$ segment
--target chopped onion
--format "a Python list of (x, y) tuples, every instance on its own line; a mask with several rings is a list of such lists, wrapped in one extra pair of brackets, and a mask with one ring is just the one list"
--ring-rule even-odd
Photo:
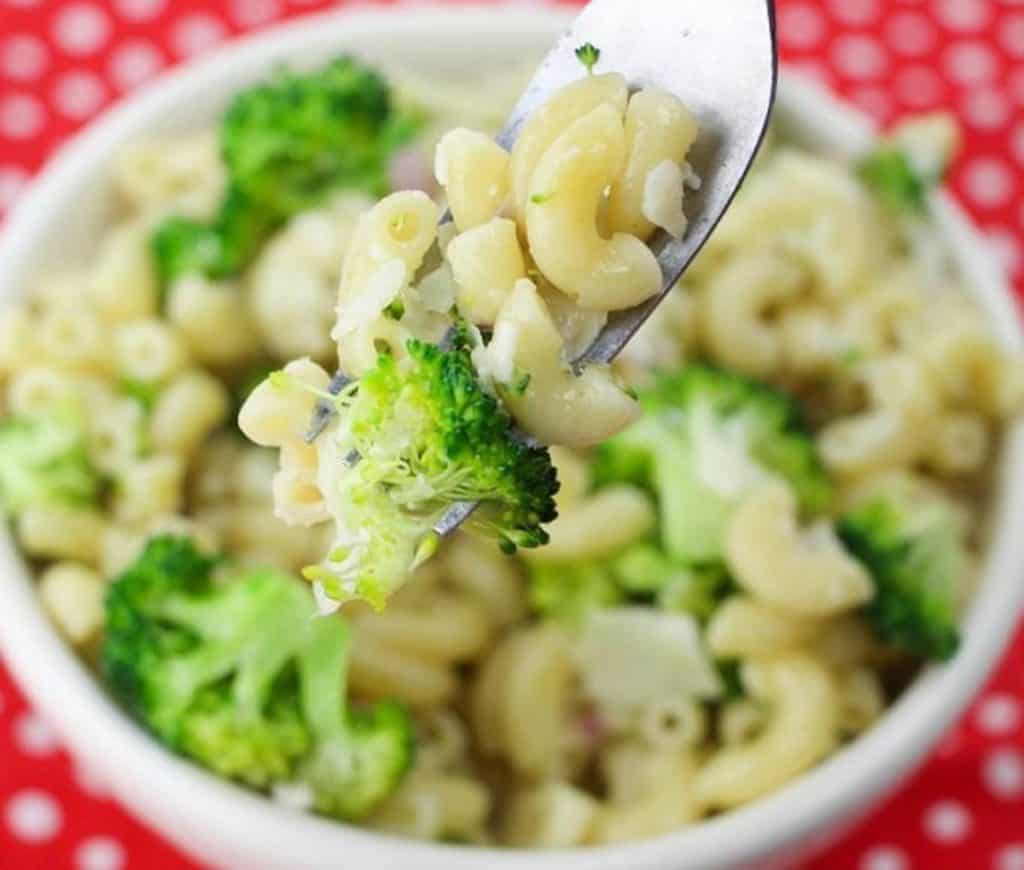
[(575, 651), (582, 678), (584, 694), (606, 710), (635, 709), (653, 700), (671, 697), (717, 698), (722, 692), (721, 680), (703, 643), (697, 621), (689, 614), (665, 612), (642, 606), (595, 609), (586, 620)]
[(676, 239), (682, 238), (687, 226), (687, 220), (682, 207), (684, 192), (683, 174), (678, 164), (670, 160), (664, 160), (650, 171), (645, 181), (641, 211), (645, 218), (665, 230)]

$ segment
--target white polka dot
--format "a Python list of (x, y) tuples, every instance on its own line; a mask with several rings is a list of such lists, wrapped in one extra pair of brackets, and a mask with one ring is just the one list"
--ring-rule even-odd
[[(1021, 723), (1023, 710), (1020, 702), (1012, 695), (1005, 693), (995, 693), (985, 698), (977, 708), (975, 716), (977, 727), (987, 735), (999, 737), (1008, 735), (1017, 729)], [(1024, 148), (1024, 124), (1017, 130), (1021, 134), (1022, 142), (1022, 148)], [(1024, 162), (1024, 150), (1021, 155)]]
[[(12, 207), (26, 187), (29, 179), (28, 173), (17, 167), (0, 167), (0, 210), (6, 210)], [(3, 711), (3, 700), (0, 696), (0, 711)]]
[(38, 101), (28, 95), (13, 95), (0, 101), (0, 135), (6, 136), (13, 139), (22, 139), (32, 137), (40, 131), (45, 122), (45, 111)]
[(993, 862), (993, 870), (1024, 870), (1024, 843), (1014, 843), (1003, 846), (995, 855)]
[(1024, 15), (1006, 16), (998, 30), (998, 36), (1003, 47), (1010, 56), (1017, 58), (1024, 58)]
[(789, 47), (800, 49), (810, 49), (819, 44), (825, 35), (825, 23), (822, 13), (815, 6), (808, 3), (790, 4), (780, 10), (778, 22), (780, 40)]
[(986, 235), (991, 248), (996, 258), (1011, 276), (1017, 275), (1024, 266), (1024, 257), (1016, 235), (1007, 228), (997, 227), (986, 230)]
[(6, 823), (15, 838), (27, 843), (39, 843), (52, 839), (58, 832), (62, 824), (62, 813), (59, 805), (50, 795), (40, 790), (26, 789), (15, 794), (7, 803), (5, 810)]
[(964, 182), (967, 195), (974, 205), (992, 208), (1006, 204), (1013, 195), (1013, 175), (1006, 165), (999, 158), (976, 158), (964, 169)]
[(943, 82), (934, 70), (926, 66), (912, 66), (897, 74), (895, 82), (895, 89), (900, 100), (910, 108), (918, 109), (934, 105), (941, 101), (943, 93)]
[(965, 806), (959, 802), (951, 800), (945, 800), (932, 805), (926, 812), (923, 821), (925, 831), (928, 837), (937, 842), (946, 844), (963, 841), (968, 835), (972, 824), (972, 820), (969, 812)]
[(93, 5), (84, 3), (77, 3), (66, 6), (56, 17), (53, 30), (53, 36), (59, 47), (69, 54), (76, 56), (87, 55), (99, 50), (110, 36), (110, 23), (105, 13), (99, 8)]
[(855, 89), (851, 95), (854, 101), (877, 120), (886, 120), (891, 114), (893, 109), (891, 97), (884, 88), (872, 86), (866, 86)]
[(125, 862), (125, 853), (123, 847), (111, 837), (97, 836), (86, 840), (75, 850), (75, 865), (78, 870), (121, 870)]
[(0, 68), (10, 79), (25, 81), (36, 78), (43, 73), (48, 63), (48, 54), (45, 43), (32, 35), (16, 35), (8, 38), (0, 48)]
[(988, 24), (990, 17), (990, 7), (989, 0), (938, 0), (935, 11), (940, 21), (950, 30), (961, 32), (976, 32), (983, 29)]
[(989, 791), (997, 798), (1008, 800), (1024, 797), (1024, 756), (1016, 750), (1007, 748), (996, 750), (989, 754), (983, 763), (982, 778)]
[(207, 15), (197, 14), (182, 19), (176, 24), (172, 32), (171, 39), (173, 46), (178, 53), (185, 56), (190, 56), (201, 53), (211, 48), (224, 38), (225, 30), (223, 26), (217, 19)]
[(833, 15), (839, 20), (849, 25), (860, 26), (872, 23), (879, 17), (879, 5), (878, 0), (830, 0), (829, 5)]
[(29, 755), (38, 756), (51, 754), (57, 750), (59, 743), (57, 736), (46, 722), (36, 714), (28, 712), (21, 715), (14, 724), (14, 738), (19, 751)]
[(270, 22), (282, 13), (278, 0), (233, 0), (231, 7), (231, 18), (241, 27), (254, 27)]
[(110, 77), (117, 87), (125, 90), (133, 88), (151, 77), (160, 69), (164, 62), (159, 50), (149, 43), (141, 40), (133, 40), (121, 44), (114, 52), (109, 62), (108, 71)]
[(945, 53), (944, 62), (946, 71), (953, 80), (965, 86), (989, 81), (995, 76), (998, 65), (997, 57), (988, 45), (980, 41), (969, 41), (955, 44)]
[(871, 848), (863, 854), (859, 864), (859, 870), (905, 870), (910, 866), (904, 851), (892, 846), (882, 845)]
[(992, 88), (982, 87), (969, 92), (964, 104), (964, 114), (969, 124), (977, 128), (988, 131), (998, 129), (1008, 122), (1011, 110), (1008, 100), (1002, 91)]
[(853, 79), (867, 79), (877, 77), (885, 71), (887, 64), (886, 54), (874, 38), (862, 35), (845, 35), (836, 40), (833, 47), (833, 60), (841, 72)]
[(114, 7), (121, 16), (129, 20), (140, 21), (151, 19), (159, 15), (164, 9), (166, 5), (166, 0), (114, 0)]
[(102, 104), (107, 93), (101, 80), (90, 72), (72, 72), (61, 77), (54, 88), (54, 102), (57, 109), (66, 116), (73, 119), (84, 119), (96, 112)]
[(934, 49), (937, 38), (936, 31), (928, 17), (912, 12), (902, 12), (889, 17), (885, 29), (885, 38), (893, 51), (902, 55), (915, 57), (925, 55)]

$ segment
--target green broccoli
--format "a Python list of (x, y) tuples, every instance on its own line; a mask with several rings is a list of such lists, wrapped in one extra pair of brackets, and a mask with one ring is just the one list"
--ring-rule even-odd
[(388, 161), (393, 150), (410, 139), (418, 127), (417, 119), (395, 110), (387, 81), (373, 70), (348, 57), (340, 57), (321, 69), (310, 72), (281, 71), (269, 82), (244, 92), (233, 101), (223, 119), (221, 143), (226, 167), (233, 182), (256, 203), (273, 205), (280, 214), (295, 214), (321, 201), (325, 191), (340, 186), (356, 188), (378, 196), (388, 191)]
[(860, 161), (856, 168), (860, 177), (878, 196), (886, 205), (898, 211), (924, 212), (927, 192), (932, 185), (917, 172), (905, 151), (892, 145), (884, 145), (873, 151)]
[(894, 214), (921, 215), (926, 211), (928, 193), (944, 180), (950, 163), (957, 150), (960, 136), (956, 122), (947, 113), (932, 113), (919, 116), (912, 116), (899, 124), (870, 152), (859, 161), (855, 167), (862, 180)]
[(838, 534), (849, 551), (866, 566), (875, 584), (875, 598), (866, 606), (866, 618), (881, 639), (918, 656), (946, 660), (956, 652), (959, 642), (956, 608), (956, 590), (965, 566), (965, 555), (960, 534), (951, 510), (940, 504), (914, 505), (891, 494), (878, 494), (844, 515), (837, 525)]
[(576, 624), (591, 608), (612, 607), (623, 602), (626, 597), (609, 565), (598, 561), (577, 562), (538, 562), (528, 564), (527, 583), (528, 602), (532, 610), (546, 617)]
[(280, 71), (272, 80), (237, 95), (221, 121), (221, 150), (227, 173), (227, 190), (216, 215), (208, 223), (178, 216), (169, 217), (156, 229), (151, 245), (162, 289), (166, 289), (180, 276), (194, 271), (218, 280), (236, 274), (254, 258), (267, 236), (290, 217), (320, 203), (333, 189), (348, 188), (382, 196), (388, 189), (388, 167), (393, 151), (413, 137), (419, 125), (418, 118), (394, 108), (388, 84), (379, 74), (348, 57), (341, 57), (321, 69), (308, 72)]
[(107, 627), (101, 658), (102, 669), (114, 694), (169, 748), (191, 758), (220, 775), (264, 790), (285, 783), (308, 786), (316, 810), (343, 819), (360, 818), (390, 794), (411, 764), (413, 744), (411, 719), (400, 706), (386, 701), (364, 710), (350, 710), (346, 698), (346, 676), (350, 647), (348, 624), (337, 618), (317, 618), (308, 589), (294, 579), (270, 570), (232, 567), (200, 553), (190, 539), (162, 535), (151, 539), (140, 556), (110, 586), (106, 600)]
[[(340, 458), (334, 491), (327, 495), (340, 531), (334, 548), (323, 564), (305, 569), (306, 578), (320, 582), (328, 596), (338, 601), (358, 596), (381, 609), (390, 593), (406, 580), (412, 568), (431, 555), (438, 545), (433, 526), (454, 502), (479, 501), (465, 528), (496, 538), (505, 552), (546, 544), (548, 537), (541, 525), (556, 517), (554, 498), (559, 483), (547, 449), (525, 445), (514, 433), (512, 421), (502, 405), (482, 387), (471, 359), (470, 338), (461, 328), (447, 350), (413, 339), (407, 343), (407, 360), (382, 353), (375, 367), (332, 399), (339, 411), (339, 425), (321, 437), (332, 438)], [(291, 380), (277, 372), (270, 382), (291, 389)], [(353, 464), (344, 457), (359, 457)]]
[(158, 382), (124, 377), (118, 380), (116, 387), (118, 394), (135, 401), (145, 414), (151, 414), (160, 396), (161, 386)]
[(793, 401), (775, 389), (735, 373), (702, 365), (691, 365), (674, 374), (663, 375), (639, 395), (645, 414), (639, 421), (598, 448), (594, 468), (596, 485), (625, 480), (651, 489), (658, 498), (661, 545), (671, 559), (697, 564), (722, 562), (723, 536), (727, 521), (743, 494), (753, 485), (771, 475), (783, 478), (794, 488), (803, 509), (811, 514), (823, 511), (830, 501), (831, 486)]
[(577, 47), (574, 51), (576, 58), (586, 69), (589, 75), (593, 73), (593, 69), (600, 57), (601, 51), (591, 43), (587, 42)]
[(179, 216), (168, 217), (158, 226), (150, 241), (161, 288), (165, 290), (179, 277), (189, 274), (198, 274), (217, 280), (229, 278), (239, 272), (255, 257), (264, 241), (288, 216), (254, 200), (230, 183), (215, 218), (207, 222)]
[(653, 543), (643, 543), (629, 547), (613, 561), (612, 567), (620, 587), (634, 598), (652, 597), (660, 609), (687, 612), (706, 620), (731, 587), (731, 580), (721, 565), (689, 565), (669, 556)]
[(97, 503), (102, 489), (102, 477), (89, 460), (83, 430), (75, 415), (57, 413), (39, 417), (15, 416), (0, 422), (0, 509), (16, 515), (30, 506), (57, 506), (80, 507)]
[(612, 607), (624, 602), (650, 603), (664, 610), (687, 612), (705, 620), (729, 589), (729, 577), (720, 566), (691, 566), (670, 558), (655, 543), (642, 541), (630, 545), (613, 557), (597, 560), (554, 562), (539, 561), (529, 563), (527, 575), (528, 601), (533, 610), (545, 616), (576, 623), (591, 608)]

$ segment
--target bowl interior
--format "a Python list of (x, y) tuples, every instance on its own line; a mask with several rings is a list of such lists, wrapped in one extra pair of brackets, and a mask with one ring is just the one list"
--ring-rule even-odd
[[(1020, 565), (1024, 563), (1024, 543), (1013, 538), (1010, 519), (1024, 512), (1024, 434), (1018, 426), (1005, 438), (991, 539), (979, 592), (968, 614), (963, 649), (950, 665), (924, 673), (876, 728), (845, 750), (773, 796), (740, 811), (652, 841), (613, 848), (542, 854), (463, 849), (395, 840), (315, 818), (288, 814), (261, 798), (217, 780), (163, 751), (120, 713), (51, 628), (33, 596), (31, 582), (9, 536), (0, 535), (0, 644), (12, 669), (30, 698), (52, 721), (75, 752), (99, 767), (121, 799), (184, 847), (225, 866), (317, 867), (343, 854), (353, 867), (383, 861), (386, 867), (446, 868), (655, 868), (720, 867), (762, 859), (858, 809), (920, 757), (962, 707), (990, 669), (1013, 624), (1021, 598)], [(511, 65), (543, 52), (568, 19), (562, 11), (517, 7), (426, 9), (406, 7), (399, 13), (383, 9), (319, 15), (241, 42), (153, 84), (109, 113), (57, 155), (9, 220), (0, 243), (0, 304), (17, 296), (35, 275), (82, 261), (90, 255), (115, 208), (104, 169), (117, 146), (143, 137), (209, 126), (237, 90), (265, 76), (275, 64), (313, 65), (345, 49), (382, 63), (459, 78)], [(873, 134), (870, 122), (813, 87), (784, 77), (777, 112), (793, 139), (814, 149), (845, 155), (868, 147)], [(933, 204), (935, 217), (969, 283), (1004, 343), (1020, 350), (1021, 341), (1010, 291), (987, 249), (955, 203), (940, 195)]]

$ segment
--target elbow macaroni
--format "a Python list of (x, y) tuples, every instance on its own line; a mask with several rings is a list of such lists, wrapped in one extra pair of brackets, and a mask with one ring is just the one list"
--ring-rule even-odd
[(695, 777), (694, 790), (697, 800), (705, 807), (723, 809), (738, 806), (773, 790), (805, 770), (833, 750), (839, 739), (839, 702), (834, 681), (829, 671), (805, 653), (794, 653), (762, 661), (748, 661), (743, 668), (744, 680), (751, 694), (771, 707), (768, 721), (750, 742), (722, 748), (714, 752)]
[(525, 207), (525, 225), (531, 253), (542, 273), (559, 289), (573, 298), (584, 308), (607, 311), (629, 308), (653, 296), (661, 288), (661, 272), (654, 254), (639, 237), (618, 231), (606, 239), (598, 232), (597, 213), (605, 189), (619, 177), (625, 158), (625, 137), (621, 117), (611, 105), (603, 104), (568, 127), (541, 157), (530, 178), (531, 192)]

